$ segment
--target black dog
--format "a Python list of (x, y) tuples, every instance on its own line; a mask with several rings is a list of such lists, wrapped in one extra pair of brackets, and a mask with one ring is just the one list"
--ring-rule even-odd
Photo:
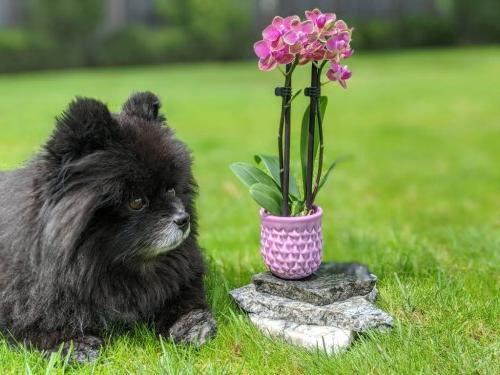
[(216, 326), (205, 301), (203, 285), (203, 262), (197, 241), (196, 217), (193, 203), (197, 189), (191, 170), (191, 157), (184, 144), (176, 138), (159, 113), (160, 102), (156, 96), (147, 92), (134, 95), (124, 104), (121, 114), (111, 114), (104, 104), (96, 100), (78, 98), (58, 119), (55, 131), (41, 152), (22, 169), (0, 173), (0, 328), (4, 336), (49, 352), (73, 343), (75, 359), (80, 360), (96, 357), (102, 342), (103, 332), (112, 325), (129, 326), (138, 322), (151, 323), (157, 332), (178, 342), (201, 344), (215, 334)]

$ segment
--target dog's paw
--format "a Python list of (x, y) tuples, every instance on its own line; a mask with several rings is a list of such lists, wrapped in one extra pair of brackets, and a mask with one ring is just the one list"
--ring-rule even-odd
[(63, 357), (67, 356), (70, 352), (70, 361), (80, 363), (95, 362), (99, 355), (100, 350), (103, 344), (102, 339), (94, 336), (87, 335), (87, 336), (78, 337), (68, 342), (64, 342), (63, 344), (48, 350), (48, 354), (60, 352)]
[(96, 361), (99, 355), (101, 348), (103, 344), (103, 340), (97, 337), (93, 336), (84, 336), (74, 341), (73, 342), (73, 349), (71, 355), (72, 360), (79, 363), (88, 362), (92, 362)]
[(180, 317), (170, 328), (168, 332), (170, 338), (174, 340), (174, 342), (198, 346), (202, 345), (215, 336), (217, 329), (216, 323), (210, 311), (208, 310), (196, 309)]

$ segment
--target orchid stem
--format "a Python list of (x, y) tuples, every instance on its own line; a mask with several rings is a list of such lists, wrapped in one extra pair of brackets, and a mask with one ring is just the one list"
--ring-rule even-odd
[(314, 185), (312, 197), (313, 201), (314, 201), (318, 192), (322, 174), (323, 161), (324, 157), (324, 144), (323, 135), (322, 122), (319, 103), (318, 105), (317, 112), (318, 129), (319, 145), (318, 167), (316, 176), (316, 180)]
[[(311, 211), (313, 203), (313, 193), (312, 186), (314, 162), (314, 145), (315, 127), (316, 113), (318, 109), (318, 98), (316, 94), (310, 96), (309, 116), (308, 137), (307, 162), (306, 169), (306, 207), (307, 211)], [(313, 91), (319, 88), (318, 84), (319, 82), (318, 66), (316, 62), (311, 63), (311, 90)]]
[[(317, 101), (317, 112), (316, 110), (317, 116), (318, 127), (319, 147), (318, 168), (317, 170), (316, 179), (313, 190), (312, 196), (312, 200), (314, 201), (318, 192), (321, 179), (322, 175), (323, 162), (324, 158), (324, 146), (322, 116), (321, 110), (320, 101)], [(319, 83), (322, 72), (326, 62), (325, 60), (320, 67), (319, 71), (317, 72), (318, 78)]]
[(282, 108), (280, 118), (278, 137), (278, 149), (279, 163), (280, 185), (280, 189), (283, 185), (283, 177), (284, 173), (283, 162), (283, 141), (284, 119), (284, 114), (285, 112), (283, 106)]
[[(282, 101), (282, 114), (283, 120), (280, 125), (280, 135), (284, 133), (284, 139), (279, 141), (282, 150), (282, 154), (280, 157), (280, 175), (282, 195), (282, 216), (290, 216), (289, 195), (290, 162), (290, 150), (291, 128), (291, 95), (284, 95)], [(290, 88), (291, 93), (292, 79), (292, 74), (296, 64), (286, 64), (285, 88)]]

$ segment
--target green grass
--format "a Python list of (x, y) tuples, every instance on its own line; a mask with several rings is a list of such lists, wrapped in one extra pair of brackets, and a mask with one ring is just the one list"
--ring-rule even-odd
[[(69, 71), (0, 76), (0, 168), (15, 168), (38, 149), (51, 130), (54, 118), (76, 94), (96, 97), (108, 103), (115, 111), (133, 90), (149, 89), (161, 95), (169, 122), (192, 148), (196, 161), (195, 171), (201, 190), (198, 206), (201, 219), (201, 242), (210, 261), (209, 294), (220, 328), (218, 338), (198, 351), (161, 342), (149, 331), (140, 327), (127, 336), (113, 337), (97, 363), (83, 366), (66, 365), (56, 357), (50, 362), (35, 352), (9, 348), (0, 341), (0, 374), (77, 373), (89, 374), (158, 373), (323, 374), (499, 373), (500, 216), (500, 47), (471, 49), (435, 50), (359, 55), (350, 62), (355, 74), (347, 92), (331, 84), (325, 89), (331, 99), (325, 122), (326, 161), (342, 155), (354, 155), (354, 159), (339, 166), (318, 200), (324, 209), (325, 261), (357, 260), (368, 264), (379, 277), (379, 304), (396, 318), (395, 328), (389, 333), (374, 333), (361, 337), (347, 353), (334, 357), (309, 352), (265, 338), (254, 329), (226, 295), (229, 289), (248, 283), (252, 274), (265, 269), (258, 250), (259, 236), (258, 210), (245, 190), (231, 174), (227, 165), (235, 161), (250, 161), (254, 152), (275, 153), (279, 100), (273, 96), (273, 88), (282, 82), (279, 73), (259, 73), (254, 63), (217, 64)], [(294, 106), (294, 127), (298, 129), (305, 98), (299, 99)], [(304, 84), (307, 73), (301, 70), (294, 82)]]

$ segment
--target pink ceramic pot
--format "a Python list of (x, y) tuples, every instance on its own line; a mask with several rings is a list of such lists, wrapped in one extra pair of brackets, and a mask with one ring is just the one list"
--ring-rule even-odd
[(307, 277), (316, 271), (319, 267), (321, 263), (323, 245), (322, 230), (322, 209), (314, 205), (314, 213), (308, 216), (292, 217), (283, 217), (270, 215), (262, 208), (260, 212), (261, 220), (261, 253), (268, 268), (274, 275), (284, 279), (299, 279)]

